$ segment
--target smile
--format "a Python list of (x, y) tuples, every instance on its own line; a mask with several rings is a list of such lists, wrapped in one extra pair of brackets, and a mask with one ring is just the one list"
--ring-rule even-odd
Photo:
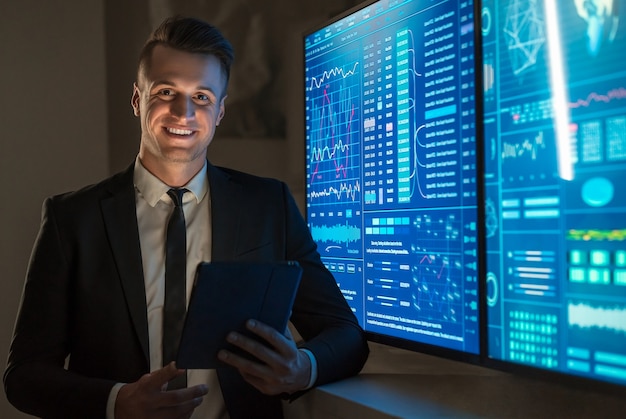
[(193, 132), (194, 131), (186, 129), (170, 128), (166, 128), (167, 132), (177, 135), (191, 135)]

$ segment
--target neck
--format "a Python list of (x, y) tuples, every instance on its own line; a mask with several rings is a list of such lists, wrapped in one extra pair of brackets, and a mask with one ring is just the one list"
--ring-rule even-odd
[(201, 170), (204, 165), (204, 159), (196, 159), (190, 162), (164, 162), (160, 161), (156, 162), (140, 154), (139, 158), (143, 166), (152, 174), (170, 187), (180, 187), (185, 185)]

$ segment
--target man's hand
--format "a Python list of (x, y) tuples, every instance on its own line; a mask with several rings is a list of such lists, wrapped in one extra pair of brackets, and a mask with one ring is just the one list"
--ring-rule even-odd
[(117, 396), (115, 406), (115, 419), (134, 419), (189, 418), (196, 407), (201, 404), (203, 396), (207, 394), (207, 387), (202, 385), (176, 390), (166, 391), (167, 382), (185, 372), (176, 368), (173, 362), (165, 367), (143, 376), (137, 382), (126, 384), (121, 387)]
[(309, 382), (311, 374), (311, 365), (309, 357), (297, 348), (288, 330), (286, 332), (287, 336), (268, 326), (255, 320), (249, 320), (245, 326), (268, 343), (269, 347), (234, 331), (227, 336), (228, 342), (251, 354), (264, 363), (260, 363), (244, 358), (226, 350), (222, 350), (217, 354), (220, 360), (238, 369), (246, 381), (263, 393), (269, 395), (276, 395), (284, 393), (291, 393), (305, 389)]

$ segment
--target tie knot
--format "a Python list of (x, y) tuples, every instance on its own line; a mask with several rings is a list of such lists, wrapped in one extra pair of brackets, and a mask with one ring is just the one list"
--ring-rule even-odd
[(183, 197), (184, 193), (188, 191), (186, 188), (172, 188), (167, 192), (173, 201), (176, 207), (178, 207), (182, 206)]

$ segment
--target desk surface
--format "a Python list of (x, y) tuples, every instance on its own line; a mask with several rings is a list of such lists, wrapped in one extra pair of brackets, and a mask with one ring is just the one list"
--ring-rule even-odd
[(514, 375), (490, 369), (370, 343), (372, 351), (371, 356), (361, 374), (353, 378), (319, 387), (285, 408), (289, 419), (323, 419), (434, 418), (474, 419), (479, 418), (570, 418), (575, 419), (598, 418), (626, 418), (626, 401), (614, 395), (610, 395)]

